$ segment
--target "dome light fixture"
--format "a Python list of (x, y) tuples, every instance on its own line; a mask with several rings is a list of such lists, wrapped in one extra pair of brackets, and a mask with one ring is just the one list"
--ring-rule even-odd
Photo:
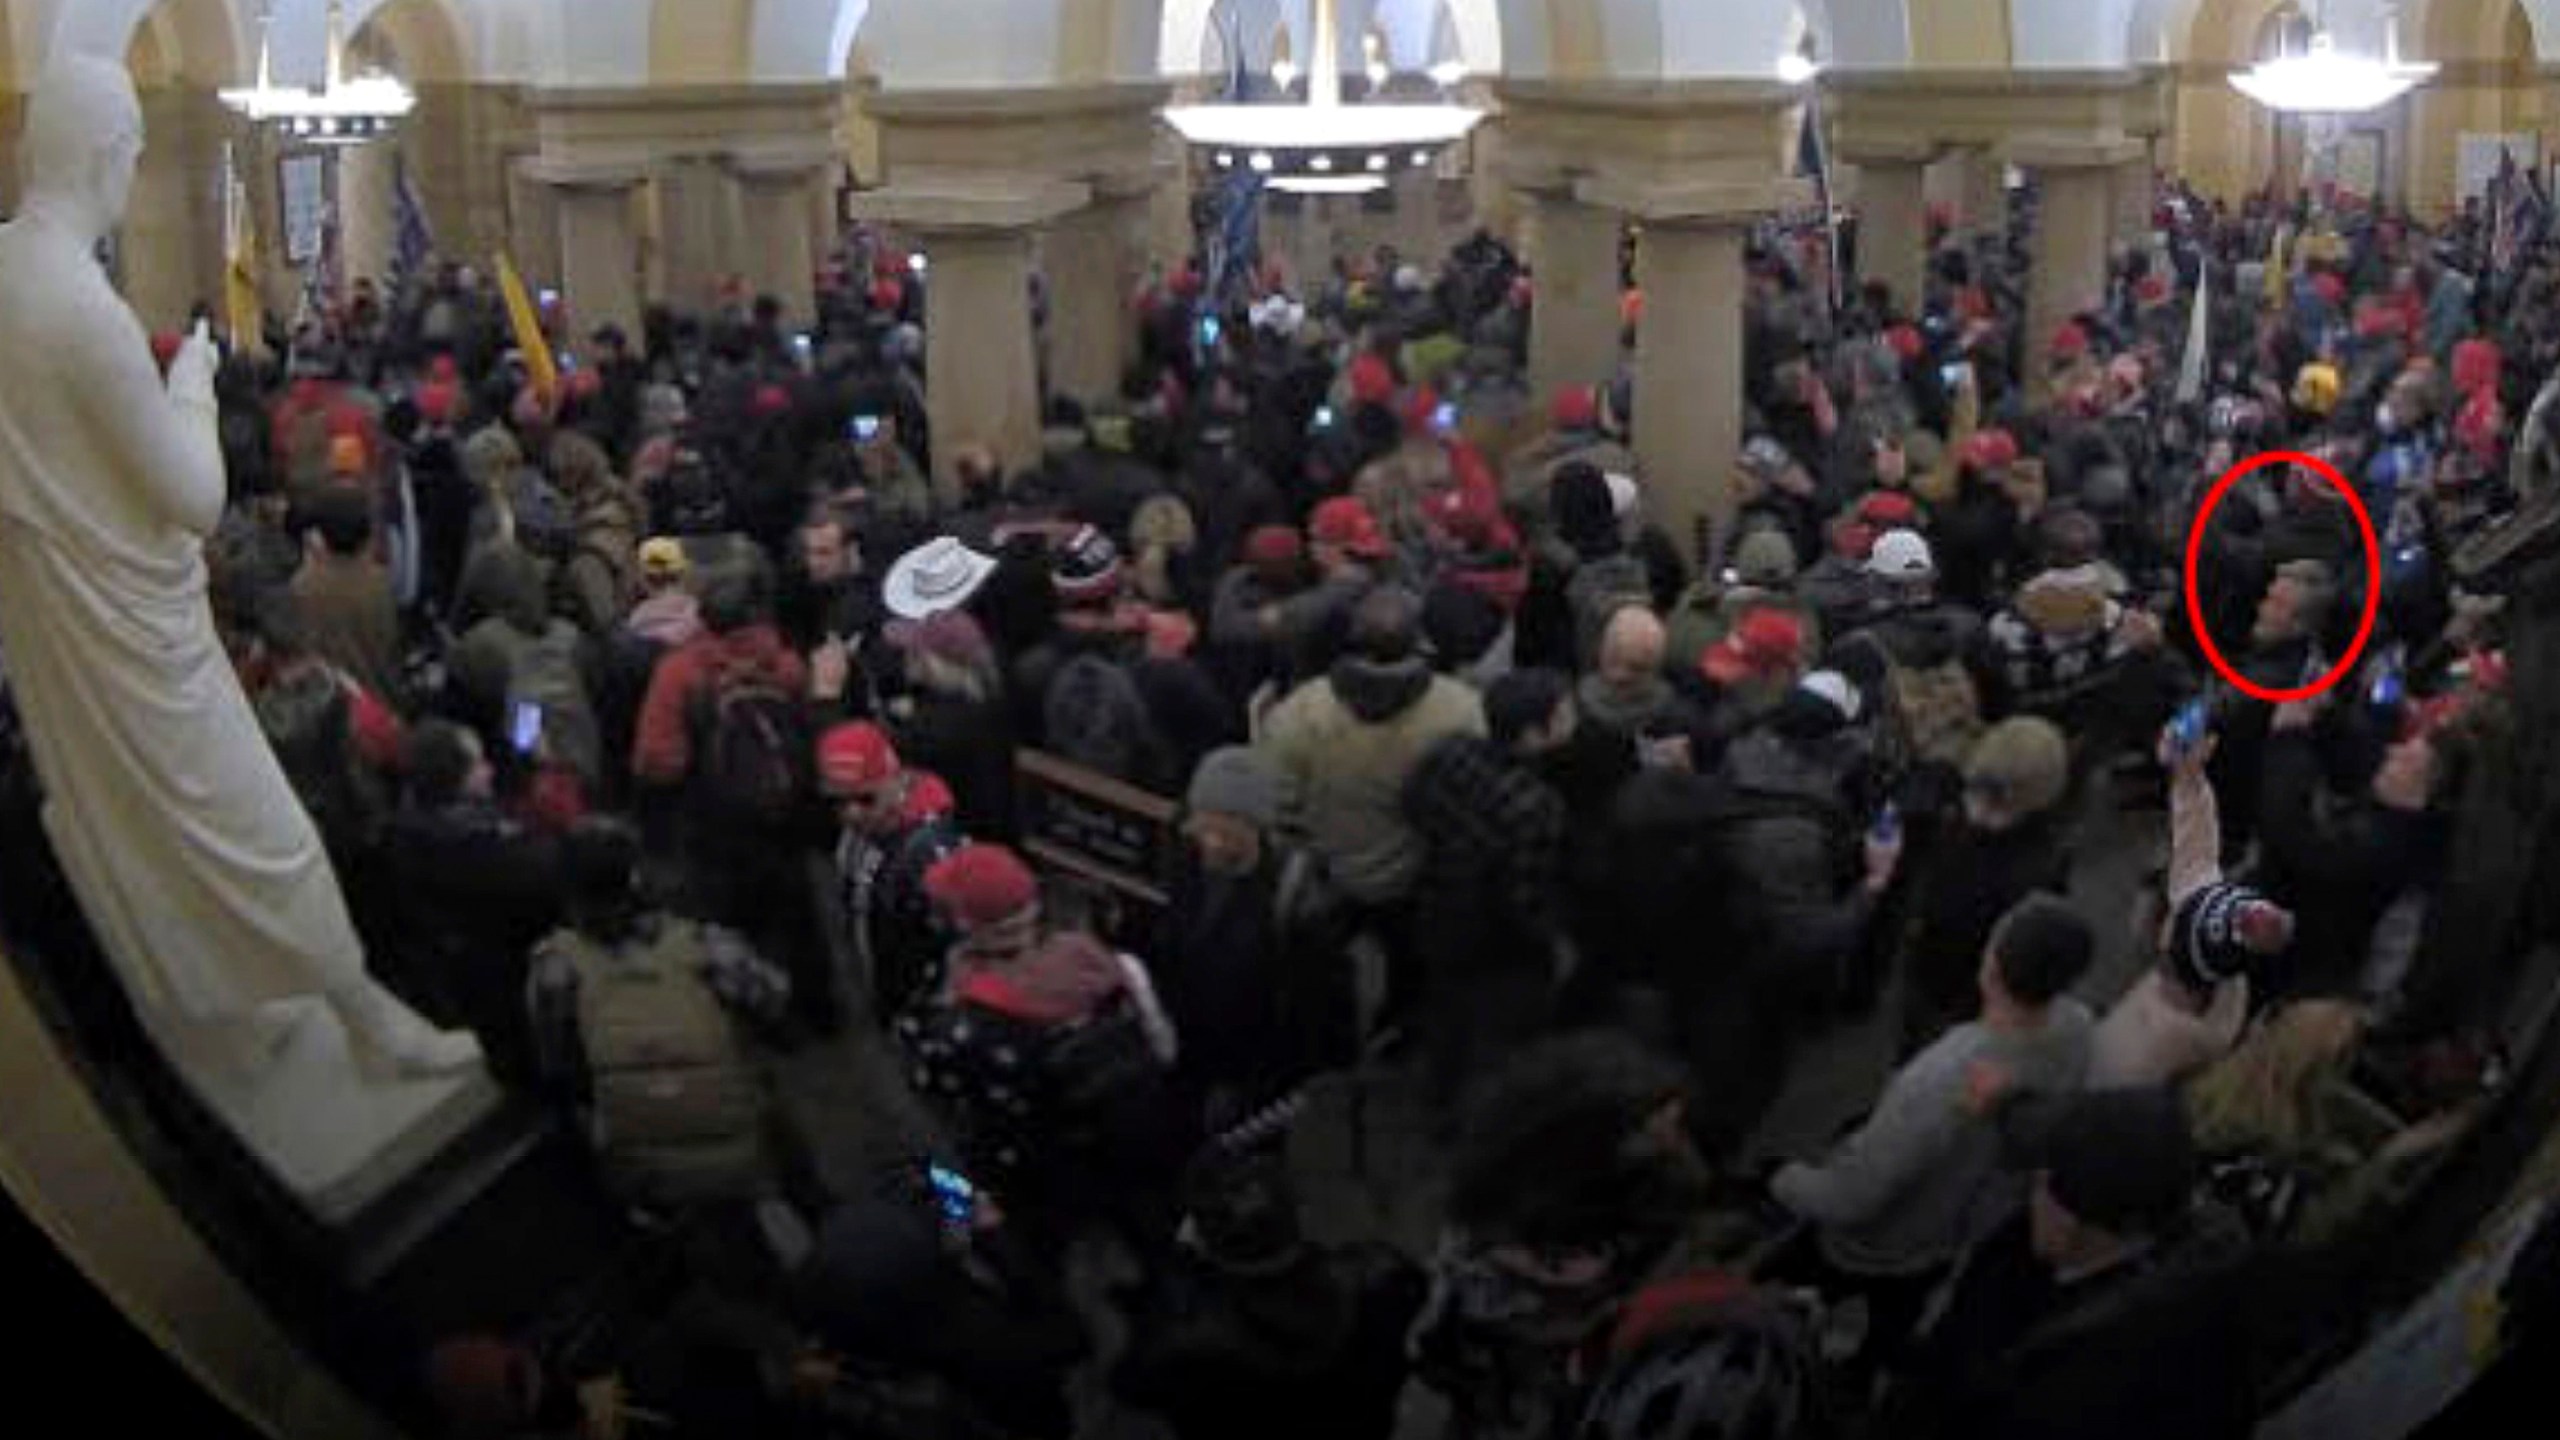
[[(1349, 170), (1371, 154), (1411, 152), (1425, 165), (1441, 150), (1465, 138), (1483, 118), (1479, 109), (1452, 103), (1343, 102), (1337, 0), (1316, 0), (1307, 96), (1303, 103), (1212, 103), (1168, 106), (1162, 117), (1189, 145), (1208, 150), (1256, 151), (1254, 169), (1281, 180), (1310, 173), (1314, 156), (1329, 155), (1334, 170)], [(1288, 158), (1282, 167), (1270, 163), (1274, 152)], [(1273, 66), (1274, 80), (1280, 79), (1285, 60)], [(1333, 188), (1306, 193), (1359, 193)], [(1382, 75), (1371, 75), (1373, 89), (1384, 83)], [(1291, 80), (1300, 72), (1288, 66)]]
[[(322, 145), (358, 145), (384, 138), (417, 106), (414, 93), (394, 76), (375, 72), (349, 78), (344, 71), (343, 13), (341, 0), (331, 0), (327, 14), (327, 69), (324, 87), (276, 86), (271, 80), (269, 35), (261, 34), (257, 85), (218, 92), (223, 105), (254, 123), (273, 125), (290, 137)], [(261, 18), (262, 31), (272, 23), (272, 10)]]
[(2434, 76), (2438, 67), (2431, 63), (2403, 63), (2393, 53), (2382, 59), (2344, 54), (2335, 49), (2334, 38), (2325, 30), (2314, 33), (2304, 54), (2280, 56), (2228, 77), (2232, 86), (2258, 104), (2282, 113), (2341, 114), (2364, 113), (2388, 104)]

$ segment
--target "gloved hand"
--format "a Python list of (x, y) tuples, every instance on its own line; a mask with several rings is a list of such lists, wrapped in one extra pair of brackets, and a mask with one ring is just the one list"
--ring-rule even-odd
[(220, 357), (211, 339), (209, 325), (200, 320), (172, 359), (167, 376), (167, 390), (173, 402), (211, 414), (218, 409), (214, 391), (214, 380)]

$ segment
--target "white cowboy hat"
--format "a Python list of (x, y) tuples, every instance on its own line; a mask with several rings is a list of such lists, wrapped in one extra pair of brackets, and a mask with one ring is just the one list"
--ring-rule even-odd
[(941, 537), (907, 552), (892, 565), (883, 585), (883, 602), (894, 617), (917, 622), (965, 604), (993, 572), (998, 562), (968, 548), (952, 537)]

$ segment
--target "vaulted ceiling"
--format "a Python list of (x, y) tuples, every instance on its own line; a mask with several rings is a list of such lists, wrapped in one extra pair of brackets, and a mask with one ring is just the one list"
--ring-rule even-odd
[[(1240, 44), (1246, 65), (1264, 68), (1280, 50), (1305, 63), (1311, 0), (342, 0), (347, 27), (382, 40), (414, 79), (567, 86), (828, 81), (857, 68), (892, 88), (967, 88), (1137, 80), (1222, 69)], [(1645, 79), (1764, 74), (1805, 36), (1825, 63), (1846, 68), (2106, 68), (2187, 58), (2219, 60), (2242, 54), (2270, 13), (2297, 0), (1569, 0), (1339, 0), (1346, 64), (1374, 30), (1397, 69), (1420, 69), (1452, 59), (1481, 74)], [(56, 46), (123, 55), (144, 26), (178, 72), (205, 83), (243, 81), (254, 71), (264, 13), (278, 79), (316, 77), (322, 64), (327, 0), (0, 0), (0, 82), (19, 87)], [(2375, 47), (2396, 13), (2404, 54), (2502, 55), (2520, 28), (2542, 60), (2560, 62), (2560, 0), (2328, 0), (2326, 17), (2345, 43)]]

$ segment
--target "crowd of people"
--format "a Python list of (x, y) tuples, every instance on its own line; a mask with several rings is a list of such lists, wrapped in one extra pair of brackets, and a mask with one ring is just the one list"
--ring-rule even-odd
[[(1750, 435), (1725, 476), (1644, 474), (1626, 374), (1536, 397), (1522, 383), (1536, 282), (1499, 242), (1213, 288), (1186, 264), (1130, 297), (1137, 356), (1118, 395), (1052, 398), (1036, 464), (928, 428), (922, 355), (929, 272), (874, 233), (849, 233), (808, 332), (743, 292), (628, 334), (542, 309), (560, 376), (544, 384), (487, 276), (442, 265), (224, 367), (221, 424), (233, 500), (211, 555), (217, 618), (278, 757), (317, 823), (384, 980), (429, 1016), (478, 1035), (497, 1078), (556, 1108), (640, 1224), (752, 1215), (780, 1258), (740, 1284), (777, 1300), (803, 1346), (777, 1374), (742, 1371), (761, 1433), (1065, 1436), (1080, 1366), (1184, 1437), (1389, 1436), (1409, 1379), (1446, 1400), (1452, 1437), (2244, 1435), (2263, 1380), (2246, 1279), (2258, 1261), (2362, 1235), (2497, 1070), (2471, 1034), (2482, 960), (2440, 942), (2452, 809), (2505, 712), (2501, 598), (2457, 585), (2455, 560), (2548, 484), (2560, 338), (2539, 261), (2501, 272), (2477, 210), (2435, 230), (2343, 197), (2216, 204), (2165, 186), (2157, 247), (2118, 254), (2106, 304), (2048, 335), (2023, 330), (2024, 229), (1969, 242), (1936, 217), (1926, 294), (1831, 288), (1808, 238), (1776, 231), (1751, 249), (1745, 374)], [(1301, 1226), (1284, 1137), (1312, 1079), (1353, 1067), (1411, 1067), (1446, 1153), (1446, 1227), (1431, 1255), (1313, 1244)], [(772, 1051), (847, 1039), (891, 1052), (936, 1137), (851, 1191), (818, 1175), (763, 1072)], [(1030, 750), (1178, 804), (1181, 852), (1146, 898), (1058, 867), (1016, 764)], [(1903, 1063), (1830, 1151), (1756, 1165), (1750, 1147), (1806, 1038), (1886, 1007)], [(432, 1379), (460, 1434), (552, 1434), (640, 1400), (570, 1383), (523, 1349), (474, 1339), (439, 1349)], [(2108, 808), (2160, 820), (2133, 942), (2150, 963), (2121, 999), (2084, 991), (2110, 915), (2071, 892), (2084, 819)], [(1136, 1265), (1108, 1345), (1065, 1295), (1059, 1257), (1099, 1236)], [(1648, 521), (1648, 493), (1729, 485), (1734, 519), (1706, 563)], [(2280, 447), (2327, 459), (2369, 515), (2377, 569), (2346, 493), (2295, 466), (2262, 467), (2223, 497), (2180, 575), (2207, 488), (2234, 462)], [(2254, 686), (2321, 694), (2265, 704), (2205, 663), (2197, 630)]]

